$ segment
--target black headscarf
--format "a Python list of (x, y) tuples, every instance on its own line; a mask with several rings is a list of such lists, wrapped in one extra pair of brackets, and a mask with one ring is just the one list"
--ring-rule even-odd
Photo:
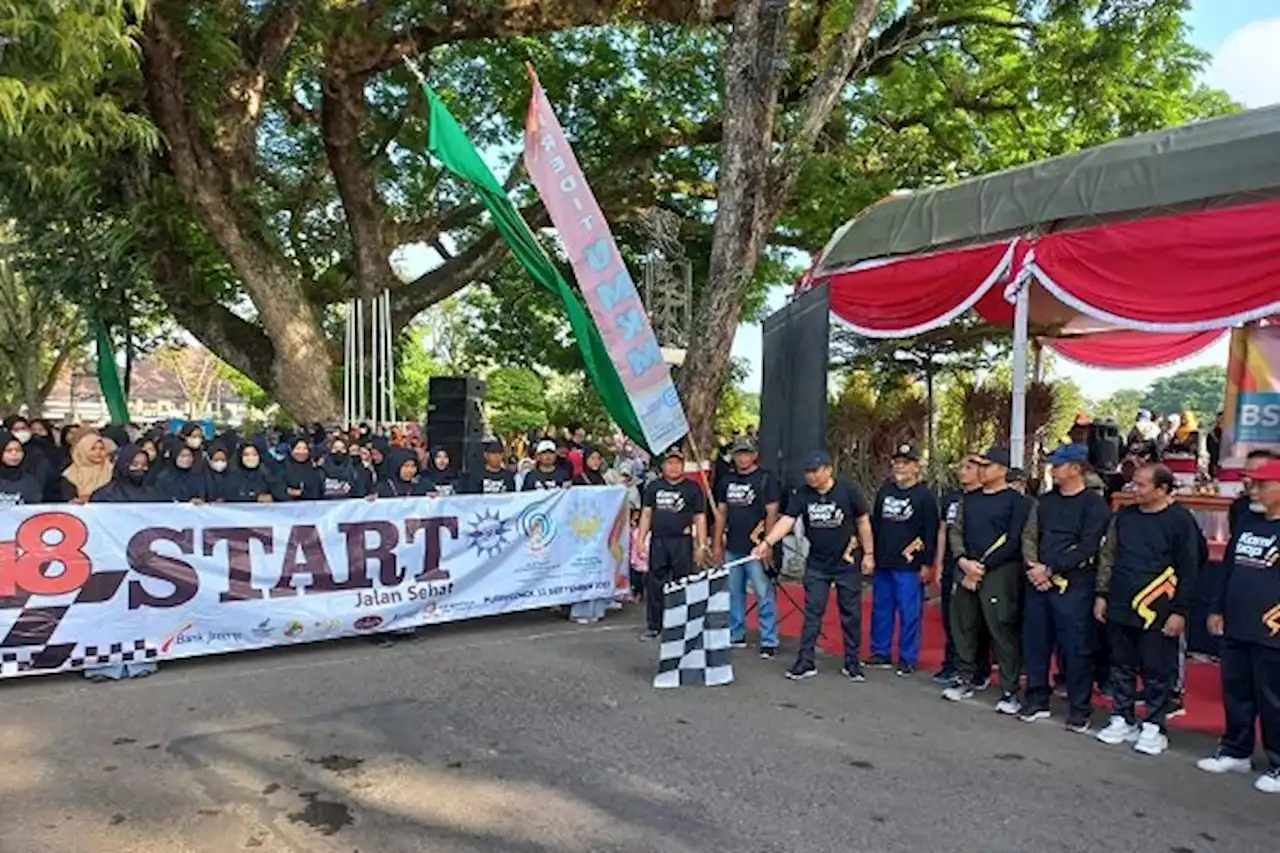
[[(426, 479), (430, 482), (433, 491), (439, 492), (452, 493), (459, 478), (459, 474), (455, 466), (455, 461), (444, 446), (437, 445), (431, 449), (426, 465)], [(444, 469), (437, 467), (436, 456), (440, 451), (449, 455), (449, 465)]]
[(406, 449), (395, 449), (386, 460), (387, 475), (379, 481), (378, 494), (382, 498), (426, 496), (431, 489), (431, 483), (419, 473), (412, 480), (406, 481), (401, 475), (401, 467), (408, 462), (418, 463), (416, 454)]
[[(155, 485), (166, 500), (185, 503), (197, 500), (206, 500), (208, 493), (207, 472), (201, 462), (201, 451), (192, 449), (182, 445), (174, 449), (163, 472), (156, 478)], [(185, 469), (178, 467), (178, 460), (183, 451), (190, 453), (193, 459), (192, 467)]]
[(574, 479), (575, 485), (596, 486), (602, 486), (607, 484), (604, 475), (603, 456), (601, 453), (602, 465), (601, 470), (593, 471), (586, 465), (587, 459), (594, 453), (600, 453), (599, 448), (587, 444), (583, 449), (583, 473)]
[[(266, 454), (266, 439), (262, 436), (254, 436), (249, 442), (241, 446), (230, 471), (229, 502), (251, 503), (258, 501), (261, 495), (271, 495), (273, 500), (278, 500), (281, 488), (275, 475), (276, 468), (270, 456)], [(244, 466), (244, 454), (249, 447), (258, 451), (259, 463), (254, 469)]]
[[(321, 466), (325, 481), (325, 499), (340, 499), (352, 497), (363, 497), (361, 472), (347, 452), (345, 439), (335, 439), (330, 445), (330, 451), (324, 456)], [(340, 443), (344, 446), (341, 453), (332, 450), (332, 445)]]
[(90, 503), (150, 503), (163, 502), (167, 500), (155, 487), (149, 483), (145, 471), (137, 481), (131, 475), (130, 468), (135, 457), (142, 452), (138, 445), (126, 444), (119, 449), (114, 466), (113, 480), (95, 491), (90, 498)]
[[(44, 484), (25, 467), (26, 456), (24, 447), (24, 458), (17, 466), (6, 465), (0, 458), (0, 508), (18, 505), (40, 504), (44, 499)], [(23, 446), (13, 434), (6, 430), (0, 432), (0, 455), (12, 443)]]
[[(211, 502), (232, 502), (236, 483), (236, 468), (238, 463), (236, 455), (236, 445), (224, 436), (214, 440), (210, 446), (206, 475), (206, 499)], [(225, 453), (227, 466), (221, 473), (213, 469), (214, 456), (219, 453)]]
[[(313, 449), (304, 437), (296, 437), (290, 446), (289, 452), (281, 466), (279, 490), (276, 496), (278, 500), (321, 500), (324, 495), (324, 474), (312, 462)], [(302, 462), (295, 460), (292, 450), (298, 443), (308, 443), (308, 458)], [(288, 494), (288, 489), (301, 490), (301, 495), (296, 496)]]

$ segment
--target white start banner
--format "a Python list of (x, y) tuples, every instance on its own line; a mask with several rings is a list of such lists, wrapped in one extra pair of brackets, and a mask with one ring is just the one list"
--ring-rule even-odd
[(13, 507), (0, 514), (0, 671), (4, 677), (63, 671), (124, 662), (155, 661), (318, 641), (612, 597), (626, 582), (628, 559), (626, 490), (621, 487), (586, 487), (520, 494), (246, 505), (129, 504)]

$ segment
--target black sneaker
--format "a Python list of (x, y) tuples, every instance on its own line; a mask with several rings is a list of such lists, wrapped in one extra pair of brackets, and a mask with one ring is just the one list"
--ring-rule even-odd
[(867, 668), (884, 669), (888, 669), (893, 667), (893, 662), (887, 657), (880, 655), (873, 655), (865, 661), (863, 665)]
[(1090, 730), (1090, 723), (1088, 719), (1068, 719), (1064, 725), (1064, 729), (1069, 732), (1079, 734), (1087, 734)]
[(1029, 707), (1025, 707), (1018, 715), (1019, 720), (1025, 723), (1035, 723), (1044, 720), (1050, 719), (1051, 714), (1048, 708), (1042, 707), (1035, 708)]
[(990, 676), (980, 677), (975, 676), (970, 685), (975, 692), (982, 692), (990, 688), (992, 682)]
[(944, 686), (950, 686), (959, 680), (959, 674), (954, 668), (948, 667), (944, 667), (932, 676), (934, 683)]
[(730, 641), (729, 647), (732, 649), (738, 649), (747, 648), (747, 643), (745, 639), (734, 639)]
[(899, 662), (896, 672), (896, 676), (905, 678), (912, 677), (915, 673), (916, 669), (914, 665)]
[(760, 650), (760, 657), (763, 659), (771, 659), (775, 657), (778, 650), (777, 647), (762, 647)]
[(817, 672), (816, 664), (808, 663), (808, 664), (797, 661), (785, 674), (785, 677), (791, 680), (801, 680), (816, 676)]
[(862, 683), (866, 681), (865, 675), (863, 673), (861, 667), (856, 668), (851, 670), (848, 666), (842, 668), (841, 673), (844, 676), (850, 681), (854, 683)]
[(1187, 712), (1184, 705), (1183, 697), (1179, 694), (1171, 697), (1168, 701), (1169, 708), (1166, 714), (1166, 718), (1173, 718), (1185, 716)]
[(642, 634), (639, 639), (642, 641), (647, 641), (659, 637), (661, 632), (657, 630), (649, 629)]

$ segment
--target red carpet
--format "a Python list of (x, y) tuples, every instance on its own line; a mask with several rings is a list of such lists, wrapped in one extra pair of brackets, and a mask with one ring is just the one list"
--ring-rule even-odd
[[(1187, 714), (1170, 720), (1170, 728), (1201, 732), (1216, 736), (1221, 734), (1223, 723), (1220, 674), (1217, 665), (1189, 660), (1187, 664), (1185, 705)], [(940, 667), (945, 645), (938, 600), (934, 599), (926, 605), (918, 678), (928, 677)], [(833, 590), (826, 611), (819, 647), (824, 651), (838, 657), (843, 657), (843, 641), (835, 598)], [(803, 615), (780, 591), (778, 598), (780, 635), (787, 638), (798, 639), (802, 631)], [(869, 654), (869, 633), (872, 593), (868, 588), (863, 595), (863, 646), (859, 655), (864, 660)], [(803, 607), (804, 589), (799, 583), (788, 583), (785, 589)], [(1106, 708), (1106, 700), (1095, 696), (1095, 707)], [(756, 628), (754, 611), (750, 620), (752, 628)]]

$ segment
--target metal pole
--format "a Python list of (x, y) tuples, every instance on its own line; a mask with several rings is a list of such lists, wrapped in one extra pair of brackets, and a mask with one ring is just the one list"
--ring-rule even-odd
[(384, 290), (385, 314), (387, 325), (387, 355), (386, 359), (388, 382), (390, 421), (398, 424), (395, 390), (394, 337), (391, 307), (390, 290)]
[(1010, 454), (1014, 466), (1026, 468), (1026, 400), (1028, 369), (1029, 300), (1032, 279), (1028, 278), (1022, 282), (1016, 297), (1012, 374), (1012, 408), (1010, 426)]
[(364, 310), (363, 298), (359, 297), (356, 302), (357, 369), (358, 383), (357, 391), (358, 397), (356, 409), (358, 423), (366, 422), (365, 372), (364, 321)]
[(343, 377), (344, 405), (344, 427), (349, 431), (352, 425), (352, 408), (353, 396), (352, 392), (353, 340), (354, 327), (353, 322), (353, 304), (349, 299), (345, 306), (344, 336)]
[(370, 370), (372, 417), (375, 432), (380, 431), (382, 422), (382, 390), (380, 369), (381, 353), (381, 344), (380, 299), (375, 295), (371, 300), (370, 347), (371, 371)]

